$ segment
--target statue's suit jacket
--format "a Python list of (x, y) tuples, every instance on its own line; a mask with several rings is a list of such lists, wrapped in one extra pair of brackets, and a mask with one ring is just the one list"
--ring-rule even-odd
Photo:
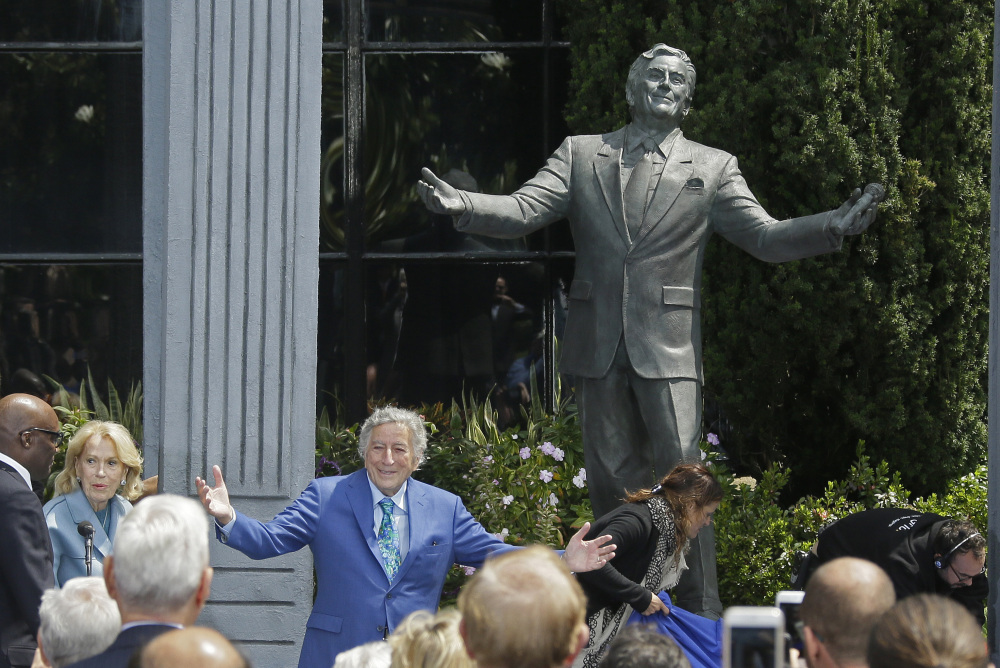
[(568, 137), (535, 176), (512, 195), (499, 196), (460, 192), (468, 209), (455, 223), (459, 230), (501, 237), (519, 237), (565, 217), (570, 221), (576, 252), (575, 276), (570, 289), (570, 305), (560, 367), (561, 372), (588, 378), (601, 378), (607, 373), (622, 335), (635, 373), (644, 378), (687, 378), (702, 382), (700, 313), (701, 269), (708, 239), (715, 232), (762, 260), (777, 262), (808, 257), (839, 249), (841, 240), (825, 230), (830, 212), (783, 221), (772, 219), (752, 195), (732, 155), (688, 140), (679, 134), (670, 150), (638, 235), (631, 241), (624, 218), (621, 166), (625, 127), (605, 135)]
[(313, 553), (317, 579), (317, 593), (300, 655), (299, 668), (329, 668), (339, 652), (373, 640), (380, 640), (414, 610), (436, 611), (447, 573), (454, 563), (479, 567), (490, 554), (513, 549), (482, 529), (456, 495), (412, 479), (407, 482), (407, 507), (409, 527), (409, 549), (392, 584), (382, 566), (374, 531), (373, 500), (365, 469), (346, 476), (315, 479), (292, 505), (266, 524), (238, 513), (227, 539), (220, 531), (219, 537), (254, 560), (292, 552), (308, 545)]
[(0, 462), (0, 523), (5, 535), (4, 549), (0, 550), (0, 668), (11, 666), (30, 666), (36, 646), (36, 636), (40, 622), (38, 610), (44, 590), (53, 586), (52, 549), (39, 499), (16, 470), (5, 462)]

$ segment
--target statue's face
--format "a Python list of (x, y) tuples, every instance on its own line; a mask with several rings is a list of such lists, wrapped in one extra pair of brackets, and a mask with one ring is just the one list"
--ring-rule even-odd
[(656, 124), (668, 123), (673, 126), (678, 126), (690, 108), (691, 98), (687, 70), (683, 61), (678, 57), (666, 55), (660, 55), (651, 60), (647, 65), (644, 73), (629, 93), (629, 101), (635, 121)]

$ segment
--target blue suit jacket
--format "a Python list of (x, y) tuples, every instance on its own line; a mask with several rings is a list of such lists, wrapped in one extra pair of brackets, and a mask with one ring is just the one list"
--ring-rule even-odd
[(105, 531), (82, 491), (78, 489), (68, 494), (59, 496), (46, 503), (43, 509), (53, 548), (53, 568), (56, 586), (62, 587), (69, 579), (86, 575), (84, 538), (78, 534), (77, 525), (84, 520), (90, 521), (95, 529), (92, 559), (92, 576), (103, 576), (102, 559), (111, 554), (114, 536), (119, 522), (132, 508), (131, 504), (117, 493), (110, 501), (109, 533)]
[(406, 489), (410, 540), (409, 549), (392, 584), (383, 570), (374, 532), (372, 496), (365, 469), (346, 476), (314, 479), (295, 502), (266, 524), (238, 513), (227, 540), (220, 531), (219, 538), (255, 560), (292, 552), (308, 545), (313, 552), (317, 579), (317, 594), (307, 628), (299, 663), (299, 668), (329, 668), (338, 653), (369, 641), (381, 639), (410, 613), (422, 609), (436, 611), (448, 569), (455, 563), (479, 567), (492, 553), (513, 549), (486, 531), (465, 508), (458, 496), (410, 478)]

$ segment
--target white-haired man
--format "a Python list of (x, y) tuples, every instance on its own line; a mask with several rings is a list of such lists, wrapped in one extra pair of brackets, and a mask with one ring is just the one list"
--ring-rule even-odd
[(43, 664), (54, 668), (61, 668), (95, 655), (103, 651), (113, 642), (121, 627), (121, 617), (116, 603), (108, 594), (104, 580), (99, 576), (71, 578), (61, 589), (49, 589), (44, 592), (39, 612), (41, 623), (38, 635), (38, 645)]
[(117, 603), (121, 614), (122, 627), (114, 642), (102, 653), (74, 664), (72, 668), (126, 668), (133, 653), (148, 640), (170, 630), (194, 624), (208, 597), (213, 573), (209, 565), (208, 520), (203, 510), (196, 501), (175, 495), (163, 494), (144, 499), (120, 524), (115, 538), (113, 554), (104, 560), (104, 576), (108, 591)]
[[(313, 552), (318, 588), (298, 664), (300, 668), (329, 668), (339, 653), (358, 645), (387, 637), (406, 616), (418, 609), (436, 610), (448, 570), (454, 563), (479, 567), (491, 554), (513, 549), (486, 531), (470, 514), (456, 495), (409, 478), (423, 460), (427, 440), (425, 425), (417, 413), (391, 406), (375, 410), (361, 428), (358, 447), (366, 469), (344, 476), (313, 480), (297, 500), (266, 525), (235, 511), (231, 505), (220, 467), (213, 466), (216, 488), (197, 477), (196, 486), (207, 511), (217, 519), (219, 539), (256, 560), (292, 552), (308, 545)], [(589, 523), (571, 539), (564, 558), (571, 569), (581, 571), (597, 569), (614, 554), (609, 535), (584, 542)]]

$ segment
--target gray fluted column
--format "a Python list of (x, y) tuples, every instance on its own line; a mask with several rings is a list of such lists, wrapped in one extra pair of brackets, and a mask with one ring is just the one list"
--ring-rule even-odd
[[(235, 507), (250, 515), (267, 520), (296, 497), (313, 476), (317, 303), (322, 0), (161, 0), (144, 6), (144, 391), (147, 472), (160, 474), (161, 491), (194, 495), (194, 476), (205, 476), (215, 462), (222, 467)], [(312, 571), (309, 551), (255, 563), (212, 538), (212, 565), (216, 568), (212, 596), (199, 622), (216, 628), (240, 644), (258, 668), (295, 665), (312, 597)]]

